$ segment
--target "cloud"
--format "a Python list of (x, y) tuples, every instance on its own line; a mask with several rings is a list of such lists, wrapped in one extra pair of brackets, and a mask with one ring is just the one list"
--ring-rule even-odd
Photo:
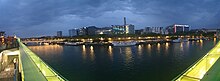
[(61, 30), (66, 31), (71, 28), (77, 28), (89, 25), (105, 26), (109, 26), (113, 24), (123, 24), (122, 17), (127, 17), (129, 23), (134, 24), (137, 29), (142, 28), (146, 26), (166, 26), (174, 23), (191, 24), (194, 28), (203, 27), (212, 27), (216, 28), (220, 26), (219, 21), (220, 15), (220, 11), (219, 6), (220, 2), (216, 0), (0, 0), (0, 26), (1, 30), (5, 30), (6, 32), (11, 31), (8, 33), (15, 33), (25, 37), (27, 36), (44, 35), (55, 35), (57, 30)]

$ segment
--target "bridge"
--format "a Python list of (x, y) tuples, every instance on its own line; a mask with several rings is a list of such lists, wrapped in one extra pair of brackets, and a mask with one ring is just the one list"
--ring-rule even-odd
[(171, 81), (220, 81), (220, 58), (219, 60), (220, 54), (220, 42), (218, 42), (215, 47), (211, 50), (204, 56), (193, 64), (183, 72)]
[[(69, 81), (66, 79), (61, 75), (57, 72), (39, 57), (23, 44), (19, 38), (17, 38), (18, 44), (19, 44), (19, 48), (17, 49), (3, 51), (1, 54), (2, 57), (5, 57), (6, 55), (7, 59), (5, 61), (4, 58), (1, 58), (0, 59), (0, 63), (2, 59), (3, 59), (3, 60), (2, 64), (3, 63), (11, 64), (11, 66), (7, 68), (8, 67), (5, 67), (6, 71), (8, 69), (15, 69), (10, 72), (14, 74), (14, 77), (10, 79), (1, 79), (1, 77), (0, 76), (0, 80), (4, 80), (13, 81), (11, 80), (18, 81)], [(17, 55), (17, 59), (18, 59), (17, 61), (14, 59), (8, 59), (9, 57), (9, 55)], [(14, 64), (13, 66), (13, 62), (14, 60)], [(11, 62), (10, 60), (11, 60), (13, 61)], [(12, 57), (15, 58), (16, 58), (16, 57)], [(5, 75), (8, 76), (10, 75)], [(1, 64), (0, 66), (1, 67)], [(3, 68), (0, 68), (1, 69)]]
[(27, 40), (21, 41), (26, 44), (29, 43), (48, 43), (59, 42), (63, 42), (65, 40), (63, 39), (58, 39), (54, 40)]

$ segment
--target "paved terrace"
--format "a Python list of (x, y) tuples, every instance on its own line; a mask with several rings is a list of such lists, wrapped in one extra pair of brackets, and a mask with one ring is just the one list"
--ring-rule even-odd
[(203, 57), (194, 64), (191, 66), (185, 71), (175, 78), (173, 81), (220, 81), (220, 58), (219, 60), (220, 54), (220, 42), (217, 43), (215, 47), (211, 50)]

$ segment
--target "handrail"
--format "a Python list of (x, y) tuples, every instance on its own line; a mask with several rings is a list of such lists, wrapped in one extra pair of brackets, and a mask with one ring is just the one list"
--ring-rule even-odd
[[(31, 58), (31, 59), (35, 64), (42, 74), (43, 74), (46, 79), (51, 78), (51, 76), (54, 77), (55, 77), (61, 81), (69, 81), (66, 79), (56, 71), (50, 66), (40, 58), (38, 57), (40, 56), (38, 56), (34, 53), (21, 42), (19, 38), (16, 38), (19, 40), (17, 40), (19, 44), (21, 49), (26, 53), (29, 58)], [(49, 76), (46, 74), (50, 74), (50, 76)]]
[(211, 54), (209, 52), (212, 52), (217, 46), (218, 48), (218, 44), (220, 44), (220, 42), (218, 42), (210, 51), (202, 57), (200, 58), (192, 64), (186, 69), (173, 79), (170, 81), (175, 81), (182, 77), (183, 76), (185, 75), (183, 74), (188, 74), (186, 72), (191, 70), (197, 65), (205, 58), (209, 55)]

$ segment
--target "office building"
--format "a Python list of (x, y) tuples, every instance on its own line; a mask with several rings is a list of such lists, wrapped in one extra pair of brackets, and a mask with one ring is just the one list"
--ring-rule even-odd
[(190, 26), (189, 25), (181, 24), (173, 24), (175, 25), (168, 26), (166, 29), (166, 31), (170, 34), (179, 33), (188, 32), (190, 30)]
[(62, 31), (57, 31), (57, 37), (62, 37)]
[(78, 29), (78, 33), (77, 31), (78, 35), (87, 35), (87, 32), (86, 27), (85, 27)]
[(69, 36), (71, 37), (79, 35), (78, 34), (78, 33), (77, 29), (70, 29), (69, 32)]
[(124, 17), (124, 25), (112, 25), (112, 30), (113, 34), (135, 34), (134, 25), (130, 24), (127, 24), (126, 21), (126, 17)]
[(163, 27), (145, 27), (144, 33), (148, 34), (149, 33), (164, 34), (164, 30)]
[(95, 35), (98, 28), (95, 26), (88, 26), (90, 27), (86, 27), (86, 35)]
[(125, 34), (135, 34), (134, 25), (130, 24), (126, 24), (125, 27)]
[(144, 29), (139, 29), (141, 30), (135, 30), (135, 34), (137, 35), (141, 35), (144, 34)]

